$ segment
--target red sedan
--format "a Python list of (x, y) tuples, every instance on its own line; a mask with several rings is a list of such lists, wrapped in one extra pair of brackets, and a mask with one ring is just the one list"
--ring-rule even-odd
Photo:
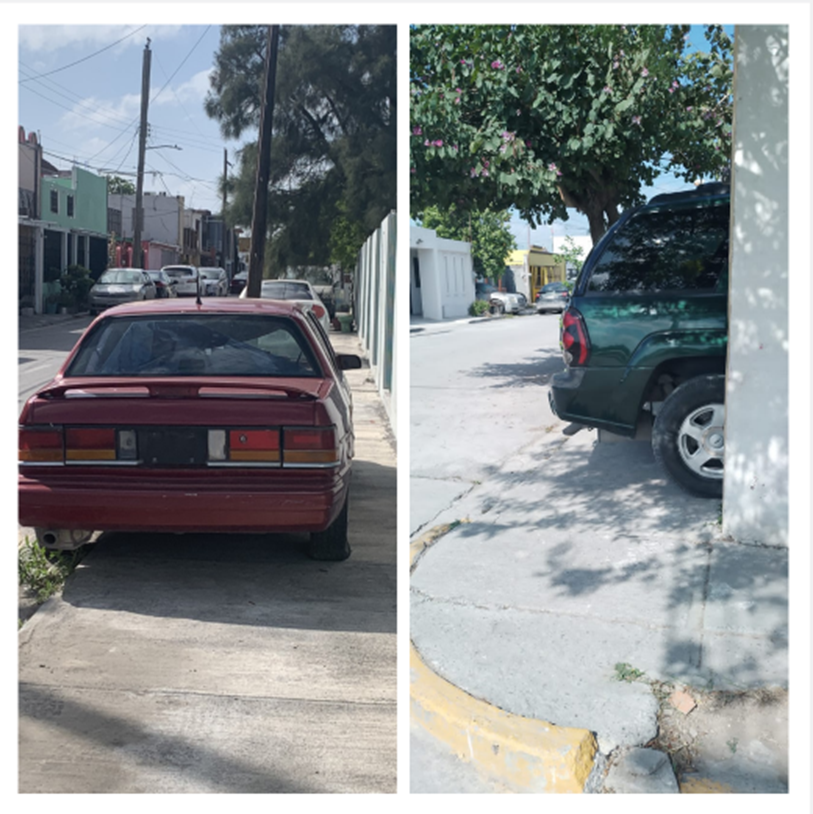
[(270, 300), (165, 300), (116, 306), (91, 323), (53, 381), (41, 388), (23, 407), (19, 430), (19, 522), (36, 530), (38, 542), (46, 548), (71, 549), (85, 542), (93, 531), (214, 532), (309, 532), (309, 554), (316, 559), (341, 560), (350, 555), (347, 537), (347, 504), (354, 440), (351, 398), (342, 370), (361, 367), (359, 356), (335, 354), (317, 318), (294, 305)]

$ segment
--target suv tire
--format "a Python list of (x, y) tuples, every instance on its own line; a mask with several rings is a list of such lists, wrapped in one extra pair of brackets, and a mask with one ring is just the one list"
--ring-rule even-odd
[(350, 556), (351, 550), (348, 540), (348, 508), (349, 498), (346, 497), (342, 510), (330, 526), (323, 531), (311, 533), (306, 552), (311, 559), (322, 561), (343, 561)]
[(652, 447), (655, 458), (666, 471), (686, 492), (701, 497), (722, 498), (723, 483), (725, 396), (725, 380), (723, 375), (705, 375), (690, 379), (679, 386), (668, 396), (655, 419), (652, 435)]
[(504, 314), (505, 308), (502, 302), (498, 301), (491, 301), (489, 310), (492, 315), (499, 315)]

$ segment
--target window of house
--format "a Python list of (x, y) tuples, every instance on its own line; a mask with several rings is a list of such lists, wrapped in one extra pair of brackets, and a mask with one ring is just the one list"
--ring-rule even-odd
[(50, 190), (50, 212), (58, 214), (59, 210), (59, 206), (58, 205), (59, 201), (58, 190)]
[(67, 199), (67, 213), (68, 217), (74, 217), (74, 196), (68, 194)]

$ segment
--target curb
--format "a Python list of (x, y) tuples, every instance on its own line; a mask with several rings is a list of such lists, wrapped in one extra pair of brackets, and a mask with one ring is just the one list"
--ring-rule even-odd
[[(512, 791), (530, 793), (582, 793), (592, 770), (598, 749), (595, 737), (589, 730), (554, 726), (547, 722), (515, 715), (471, 696), (436, 674), (423, 661), (412, 641), (410, 647), (410, 718), (452, 750), (458, 757), (471, 763), (483, 774), (502, 783)], [(418, 561), (427, 548), (460, 523), (434, 527), (410, 543), (410, 572), (414, 571)]]

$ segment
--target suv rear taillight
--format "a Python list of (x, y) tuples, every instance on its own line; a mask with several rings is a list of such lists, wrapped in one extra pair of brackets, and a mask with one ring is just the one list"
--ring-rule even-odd
[(573, 367), (586, 365), (589, 358), (590, 348), (590, 343), (583, 317), (577, 309), (571, 307), (565, 311), (562, 321), (562, 334), (561, 339), (565, 362), (569, 366)]

